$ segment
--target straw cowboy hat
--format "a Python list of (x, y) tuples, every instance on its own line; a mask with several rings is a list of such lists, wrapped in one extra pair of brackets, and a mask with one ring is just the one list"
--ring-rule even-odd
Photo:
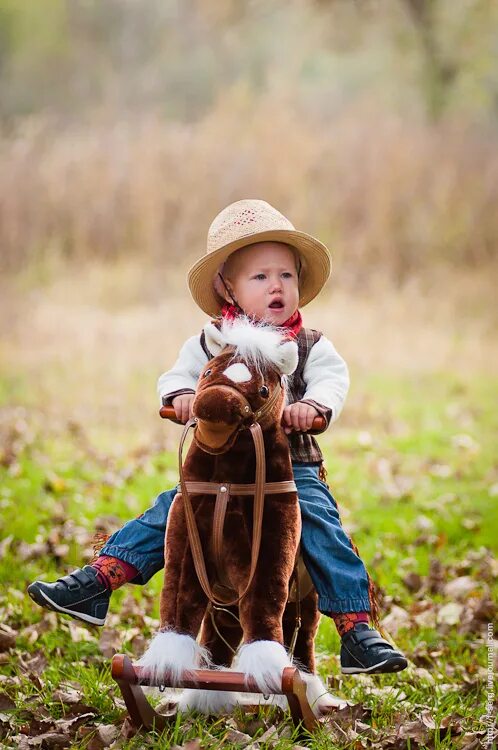
[(266, 201), (254, 199), (246, 199), (230, 204), (217, 215), (208, 231), (206, 255), (196, 262), (188, 272), (188, 285), (193, 298), (199, 307), (210, 316), (218, 316), (225, 301), (217, 292), (213, 284), (215, 278), (221, 266), (233, 252), (248, 245), (259, 242), (270, 241), (286, 243), (295, 248), (302, 262), (299, 306), (304, 306), (317, 295), (330, 275), (331, 261), (329, 252), (324, 244), (310, 235), (296, 230), (290, 221)]

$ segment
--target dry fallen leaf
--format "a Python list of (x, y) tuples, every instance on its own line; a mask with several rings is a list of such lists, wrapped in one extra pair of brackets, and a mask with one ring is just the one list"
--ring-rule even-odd
[(28, 659), (23, 658), (23, 656), (19, 656), (19, 662), (22, 672), (38, 675), (42, 675), (46, 669), (48, 664), (48, 658), (43, 652), (37, 651)]
[(6, 651), (15, 646), (18, 633), (13, 629), (3, 622), (0, 626), (0, 651)]
[(420, 514), (415, 520), (415, 524), (416, 528), (420, 531), (432, 532), (435, 528), (435, 522), (427, 516)]
[(76, 624), (75, 622), (69, 621), (67, 624), (73, 642), (91, 642), (95, 640), (95, 638), (89, 630)]
[(82, 702), (83, 698), (83, 694), (81, 690), (77, 690), (71, 687), (68, 687), (56, 690), (52, 693), (52, 699), (55, 701), (59, 701), (65, 704), (76, 704)]
[(15, 710), (16, 706), (15, 702), (10, 696), (3, 692), (0, 692), (0, 711), (5, 712)]
[(432, 557), (430, 561), (428, 579), (427, 578), (430, 593), (434, 594), (438, 593), (442, 593), (446, 577), (446, 571), (441, 561), (436, 557)]
[[(32, 736), (43, 734), (54, 729), (54, 720), (50, 716), (43, 718), (39, 715), (35, 715), (29, 712), (29, 722), (21, 728), (21, 732), (31, 737)], [(37, 714), (40, 713), (41, 706), (37, 706)]]
[(271, 745), (276, 743), (279, 739), (279, 734), (277, 729), (275, 725), (271, 725), (262, 735), (257, 738), (257, 743), (268, 743)]
[(133, 725), (128, 717), (126, 717), (121, 727), (120, 734), (124, 739), (130, 739), (134, 737), (137, 733), (137, 728)]
[(22, 734), (14, 735), (9, 738), (12, 743), (16, 743), (11, 746), (16, 748), (16, 750), (30, 750), (31, 745), (30, 744), (30, 739)]
[(90, 729), (94, 733), (86, 746), (87, 750), (103, 750), (113, 744), (113, 743), (117, 738), (119, 734), (119, 729), (114, 725), (104, 725), (102, 724)]
[(235, 729), (229, 729), (225, 737), (227, 741), (236, 745), (243, 747), (251, 742), (252, 742), (252, 737), (245, 733), (239, 731)]
[(123, 641), (122, 633), (116, 629), (108, 628), (103, 628), (99, 641), (99, 649), (105, 658), (110, 658), (119, 651)]
[(56, 720), (54, 723), (57, 730), (62, 733), (74, 733), (83, 723), (94, 720), (95, 714), (94, 710), (87, 713), (82, 713), (72, 718), (67, 718)]
[(464, 599), (472, 592), (479, 589), (479, 584), (470, 576), (460, 576), (445, 584), (443, 591), (444, 595), (449, 598), (460, 599)]
[(420, 590), (422, 586), (423, 582), (422, 577), (418, 574), (414, 572), (410, 572), (402, 579), (403, 583), (410, 592), (416, 592)]
[(398, 729), (398, 738), (404, 740), (408, 739), (413, 740), (420, 744), (426, 744), (429, 736), (429, 732), (427, 727), (421, 720), (414, 720), (416, 721), (407, 722), (401, 725)]
[(46, 555), (49, 553), (48, 543), (44, 542), (36, 542), (32, 544), (22, 541), (17, 547), (16, 554), (21, 561), (37, 559)]
[(183, 750), (201, 750), (201, 741), (198, 739), (194, 739), (187, 742), (183, 745)]
[(47, 732), (47, 733), (28, 739), (28, 747), (39, 747), (43, 750), (57, 750), (70, 747), (72, 743), (72, 740), (70, 736), (57, 732)]
[(409, 628), (411, 624), (411, 617), (407, 611), (397, 605), (393, 605), (390, 612), (381, 621), (382, 628), (393, 635), (396, 635), (401, 628)]

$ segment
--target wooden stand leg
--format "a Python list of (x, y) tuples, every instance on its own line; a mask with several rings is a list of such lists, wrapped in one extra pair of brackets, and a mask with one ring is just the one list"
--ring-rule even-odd
[[(114, 655), (112, 662), (112, 675), (119, 686), (129, 712), (132, 723), (139, 728), (162, 730), (168, 725), (172, 717), (166, 717), (157, 713), (149, 703), (141, 687), (142, 684), (158, 684), (151, 681), (146, 672), (140, 667), (134, 666), (126, 655)], [(296, 667), (288, 667), (283, 670), (281, 689), (274, 694), (282, 694), (286, 696), (295, 726), (301, 725), (311, 733), (317, 726), (317, 720), (308, 701), (305, 683)], [(246, 675), (237, 672), (208, 670), (193, 670), (188, 677), (182, 680), (176, 687), (256, 693), (261, 692), (253, 681), (246, 682)]]
[(113, 657), (112, 662), (111, 672), (120, 689), (132, 722), (134, 726), (148, 730), (162, 730), (170, 723), (171, 717), (165, 717), (157, 713), (148, 701), (138, 681), (133, 665), (129, 658), (125, 655), (120, 654)]
[(288, 667), (283, 670), (282, 677), (282, 693), (286, 696), (294, 724), (297, 728), (301, 722), (308, 731), (313, 732), (317, 726), (317, 719), (312, 710), (307, 697), (306, 689), (306, 685), (301, 676), (298, 669), (292, 667)]

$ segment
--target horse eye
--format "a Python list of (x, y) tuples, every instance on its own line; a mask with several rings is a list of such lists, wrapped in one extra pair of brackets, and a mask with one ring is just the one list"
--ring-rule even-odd
[(269, 394), (269, 390), (267, 386), (265, 385), (263, 385), (260, 389), (259, 394), (260, 392), (260, 395), (266, 398)]
[(204, 372), (203, 377), (209, 376), (212, 372), (212, 370), (210, 369), (208, 369)]

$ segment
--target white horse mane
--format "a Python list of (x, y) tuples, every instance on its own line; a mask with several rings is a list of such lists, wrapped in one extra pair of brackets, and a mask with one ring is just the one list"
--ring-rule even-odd
[(240, 357), (245, 361), (253, 364), (260, 370), (269, 364), (277, 368), (281, 374), (289, 375), (296, 369), (298, 362), (298, 350), (297, 343), (286, 339), (286, 330), (269, 324), (256, 322), (245, 316), (232, 321), (223, 320), (220, 328), (209, 322), (204, 328), (207, 347), (216, 356), (227, 346), (235, 347), (234, 357)]

